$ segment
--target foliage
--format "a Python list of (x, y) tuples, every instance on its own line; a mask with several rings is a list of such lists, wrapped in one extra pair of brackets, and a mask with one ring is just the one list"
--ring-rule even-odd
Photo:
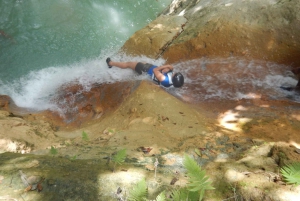
[(162, 192), (156, 197), (156, 201), (166, 201), (166, 195), (164, 191)]
[(72, 161), (76, 160), (77, 156), (75, 155), (72, 157), (70, 157), (71, 162)]
[(186, 189), (175, 189), (177, 190), (173, 190), (171, 194), (172, 200), (176, 201), (187, 200), (188, 200), (188, 191), (187, 193)]
[[(147, 199), (148, 192), (146, 182), (144, 178), (143, 180), (139, 181), (133, 188), (129, 193), (128, 201), (146, 201)], [(155, 201), (167, 201), (165, 191), (163, 191), (157, 196)]]
[(187, 171), (187, 175), (189, 178), (189, 182), (187, 185), (188, 192), (189, 191), (194, 192), (198, 192), (199, 194), (199, 199), (197, 200), (202, 200), (205, 192), (205, 190), (210, 190), (214, 189), (212, 186), (208, 176), (206, 176), (206, 174), (205, 170), (202, 170), (200, 166), (197, 164), (195, 160), (194, 160), (190, 157), (186, 155), (185, 156), (183, 164)]
[[(202, 168), (198, 165), (195, 160), (186, 155), (184, 159), (183, 165), (187, 171), (187, 175), (189, 179), (186, 187), (184, 188), (173, 190), (171, 193), (171, 200), (174, 201), (197, 201), (195, 200), (201, 201), (203, 198), (206, 189), (207, 190), (214, 189), (211, 184), (209, 180), (208, 176), (205, 175), (205, 171), (200, 169)], [(134, 188), (129, 192), (129, 196), (128, 201), (138, 201), (147, 200), (147, 187), (144, 178), (142, 181), (138, 182)], [(165, 192), (163, 191), (157, 196), (156, 201), (165, 201), (167, 200)]]
[(83, 131), (82, 134), (82, 140), (87, 141), (89, 140), (88, 134), (87, 133)]
[(111, 159), (114, 163), (114, 166), (112, 171), (113, 171), (114, 173), (115, 169), (116, 164), (122, 165), (121, 164), (125, 161), (127, 153), (126, 154), (126, 149), (121, 149), (123, 150), (120, 150), (117, 152), (113, 154), (112, 153), (112, 157), (108, 157), (108, 161), (107, 164), (109, 164), (109, 162)]
[(127, 153), (126, 154), (126, 149), (121, 149), (123, 150), (120, 150), (116, 153), (113, 155), (112, 160), (113, 161), (118, 164), (120, 165), (121, 164), (125, 161)]
[(283, 167), (282, 167), (280, 171), (287, 183), (290, 184), (300, 185), (300, 162), (296, 162), (288, 165), (286, 165)]
[(177, 189), (172, 191), (171, 196), (173, 201), (183, 201), (181, 200), (188, 201), (192, 201), (199, 200), (199, 193), (197, 192), (192, 192), (187, 189), (188, 188), (183, 188), (181, 189)]
[(138, 201), (147, 200), (146, 197), (147, 199), (147, 194), (148, 192), (146, 182), (144, 178), (143, 180), (139, 181), (129, 193), (129, 197), (128, 198), (129, 201)]
[(58, 153), (57, 149), (52, 146), (51, 145), (50, 154), (55, 155)]

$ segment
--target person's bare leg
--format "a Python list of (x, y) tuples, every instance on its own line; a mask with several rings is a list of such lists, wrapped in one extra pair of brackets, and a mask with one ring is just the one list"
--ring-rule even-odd
[(135, 70), (135, 68), (138, 62), (117, 62), (111, 61), (110, 60), (109, 65), (121, 68), (123, 69), (130, 68), (133, 70)]

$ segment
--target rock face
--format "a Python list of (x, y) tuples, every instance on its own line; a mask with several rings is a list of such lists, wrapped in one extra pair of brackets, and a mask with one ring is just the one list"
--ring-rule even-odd
[(167, 46), (181, 33), (186, 22), (185, 18), (181, 16), (168, 16), (162, 15), (159, 17), (144, 28), (138, 31), (127, 40), (121, 50), (127, 54), (133, 54), (144, 55), (148, 57), (152, 57), (157, 58), (161, 55)]
[(28, 153), (33, 149), (44, 149), (48, 146), (47, 141), (54, 140), (55, 136), (53, 129), (49, 123), (41, 120), (35, 123), (26, 121), (24, 118), (16, 117), (9, 112), (0, 110), (0, 153), (7, 152)]
[[(168, 9), (166, 9), (158, 19), (151, 23), (151, 27), (166, 27), (153, 32), (149, 31), (149, 26), (135, 33), (124, 45), (123, 50), (131, 49), (130, 53), (137, 55), (146, 55), (155, 58), (160, 54), (170, 63), (202, 57), (228, 57), (232, 56), (271, 61), (288, 65), (295, 67), (300, 65), (300, 60), (298, 59), (300, 52), (300, 37), (298, 37), (300, 29), (300, 15), (298, 11), (300, 7), (300, 1), (278, 0), (218, 0), (214, 1), (200, 0), (179, 0), (172, 2)], [(175, 16), (178, 18), (184, 18), (188, 21), (181, 20), (182, 29), (170, 42), (167, 38), (165, 33), (170, 30), (168, 18), (173, 20)], [(142, 35), (146, 38), (144, 33), (148, 33), (152, 37), (159, 37), (161, 42), (166, 42), (159, 46), (163, 47), (159, 53), (155, 51), (149, 52), (150, 48), (130, 48), (139, 42), (139, 46), (144, 47), (152, 47), (151, 40), (145, 40), (141, 41)], [(164, 18), (164, 21), (159, 20)]]
[(42, 120), (49, 122), (54, 130), (58, 130), (63, 128), (70, 129), (78, 128), (90, 121), (102, 117), (106, 112), (115, 110), (130, 93), (139, 85), (139, 81), (129, 81), (127, 82), (121, 82), (109, 84), (93, 84), (88, 91), (84, 89), (82, 85), (76, 84), (65, 85), (61, 87), (56, 96), (52, 101), (54, 103), (58, 106), (58, 110), (54, 112), (49, 110), (38, 112), (16, 106), (12, 99), (8, 96), (0, 95), (0, 110), (8, 111), (12, 113), (11, 116), (21, 117), (28, 121), (35, 122)]
[(85, 123), (95, 119), (98, 119), (104, 115), (107, 111), (112, 111), (118, 107), (122, 102), (139, 84), (139, 82), (129, 81), (127, 82), (123, 82), (108, 84), (101, 84), (103, 85), (96, 84), (92, 85), (88, 91), (84, 90), (81, 85), (68, 85), (62, 86), (57, 96), (53, 101), (57, 104), (61, 112), (44, 111), (37, 114), (33, 114), (26, 118), (31, 118), (28, 120), (33, 120), (42, 119), (52, 123), (53, 127), (57, 129), (65, 128), (69, 129), (78, 128), (85, 124)]
[[(16, 139), (14, 131), (22, 132), (18, 137), (26, 137), (28, 142), (38, 145), (40, 150), (36, 150), (28, 154), (2, 153), (0, 159), (0, 185), (0, 200), (20, 200), (24, 197), (28, 200), (61, 200), (62, 196), (66, 200), (97, 200), (114, 201), (118, 199), (114, 195), (120, 187), (123, 191), (123, 199), (138, 181), (146, 178), (150, 200), (154, 200), (158, 193), (164, 190), (169, 193), (173, 190), (186, 186), (187, 180), (186, 172), (182, 164), (185, 153), (192, 156), (206, 171), (212, 181), (215, 189), (205, 192), (205, 200), (224, 200), (232, 197), (236, 200), (251, 200), (256, 201), (267, 200), (290, 201), (297, 200), (300, 194), (300, 187), (293, 187), (284, 183), (279, 177), (279, 168), (292, 161), (300, 161), (300, 155), (294, 147), (284, 143), (273, 143), (244, 136), (216, 124), (213, 114), (223, 111), (215, 107), (209, 106), (202, 112), (179, 100), (169, 94), (161, 88), (149, 82), (142, 82), (135, 91), (129, 95), (118, 109), (95, 124), (87, 125), (75, 131), (67, 132), (58, 131), (51, 138), (51, 133), (38, 129), (38, 123), (31, 124), (19, 118), (12, 117), (8, 118), (9, 112), (0, 112), (0, 130), (4, 128), (11, 128), (10, 132), (6, 130), (5, 134)], [(286, 133), (295, 133), (288, 136), (296, 142), (300, 142), (294, 136), (298, 134), (300, 123), (292, 118), (287, 119), (294, 131), (287, 129), (286, 123), (277, 118), (284, 116), (293, 117), (295, 113), (279, 108), (272, 108), (257, 107), (254, 111), (250, 108), (239, 116), (260, 113), (264, 118), (256, 118), (252, 125), (244, 125), (248, 135), (254, 129), (253, 133), (258, 137), (268, 132), (263, 129), (268, 128), (282, 136)], [(107, 157), (124, 147), (127, 151), (126, 162), (115, 166)], [(275, 110), (279, 110), (274, 123), (269, 119)], [(89, 140), (83, 139), (81, 133), (83, 129), (87, 133)], [(56, 153), (44, 148), (46, 145), (55, 147)], [(1, 141), (6, 137), (0, 133), (0, 152), (3, 145)], [(159, 164), (156, 175), (154, 167), (157, 158)], [(25, 135), (31, 125), (36, 134), (29, 132)], [(218, 102), (218, 106), (223, 104), (230, 108), (227, 103)], [(12, 150), (7, 150), (11, 152), (20, 152)]]

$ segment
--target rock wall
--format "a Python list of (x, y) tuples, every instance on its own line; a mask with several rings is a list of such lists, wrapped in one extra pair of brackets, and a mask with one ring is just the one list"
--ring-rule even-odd
[[(148, 26), (134, 34), (124, 45), (122, 49), (133, 55), (144, 55), (155, 58), (161, 55), (170, 63), (175, 63), (181, 61), (204, 57), (228, 57), (232, 56), (271, 61), (296, 67), (300, 65), (300, 39), (299, 35), (300, 27), (300, 1), (280, 0), (217, 0), (213, 1), (205, 0), (174, 0), (168, 8), (154, 21)], [(172, 19), (175, 17), (180, 19), (175, 26), (178, 32), (171, 37), (171, 41), (166, 39), (166, 33), (172, 31), (172, 27), (167, 19)], [(144, 35), (151, 35), (152, 38), (159, 38), (160, 46), (155, 45)], [(162, 27), (154, 32), (148, 27)], [(164, 17), (164, 21), (158, 20)]]
[(145, 28), (138, 31), (127, 40), (124, 45), (121, 49), (121, 51), (127, 54), (136, 55), (143, 55), (154, 58), (158, 58), (163, 52), (172, 42), (175, 39), (180, 35), (183, 30), (183, 27), (187, 20), (181, 16), (171, 16), (161, 15), (155, 20), (145, 27)]

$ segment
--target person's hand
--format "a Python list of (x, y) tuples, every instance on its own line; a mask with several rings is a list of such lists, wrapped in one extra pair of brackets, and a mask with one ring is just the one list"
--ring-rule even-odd
[(170, 71), (173, 71), (173, 66), (169, 65), (164, 65), (153, 69), (153, 73), (154, 73), (156, 78), (161, 82), (165, 79), (165, 76), (162, 74)]
[(165, 68), (160, 72), (165, 73), (172, 71), (170, 68)]
[(169, 65), (162, 65), (164, 66), (159, 66), (158, 68), (162, 73), (166, 73), (170, 71), (173, 71), (173, 66)]

